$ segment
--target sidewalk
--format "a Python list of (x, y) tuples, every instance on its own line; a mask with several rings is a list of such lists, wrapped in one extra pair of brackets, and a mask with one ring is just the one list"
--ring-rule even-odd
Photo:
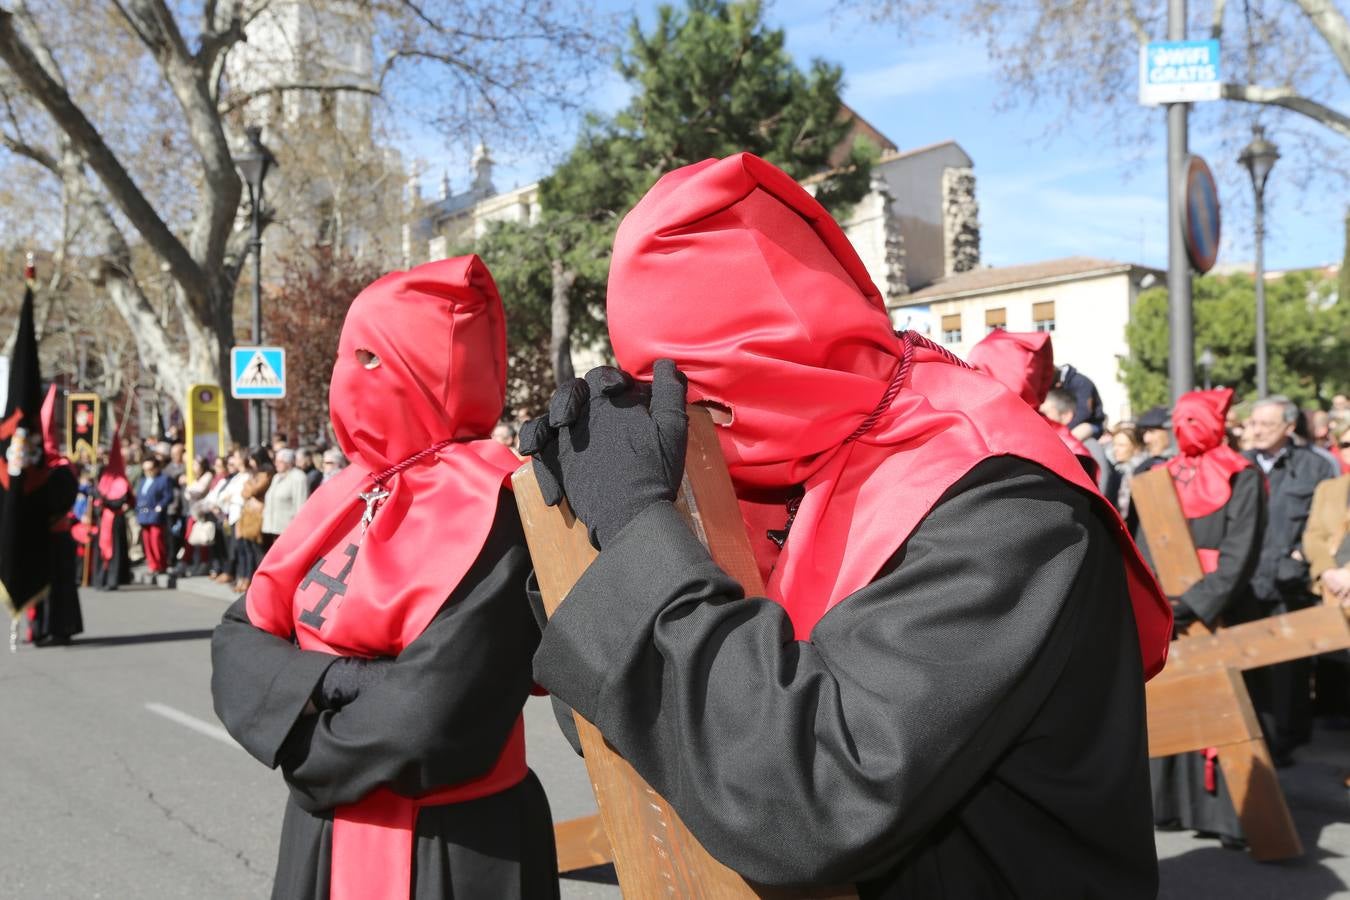
[(132, 566), (133, 584), (154, 584), (159, 587), (183, 592), (218, 600), (226, 607), (235, 601), (239, 595), (228, 585), (218, 583), (206, 576), (189, 576), (174, 578), (170, 584), (165, 576), (161, 575), (152, 577), (141, 563)]

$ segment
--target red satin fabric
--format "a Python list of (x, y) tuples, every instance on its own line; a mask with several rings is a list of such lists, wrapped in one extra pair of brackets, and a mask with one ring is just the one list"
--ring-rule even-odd
[[(422, 807), (464, 802), (496, 794), (521, 782), (527, 774), (523, 718), (519, 718), (494, 768), (484, 776), (430, 795), (410, 800), (382, 787), (371, 793), (358, 805), (342, 809), (334, 827), (333, 838), (330, 900), (406, 900), (411, 894), (411, 863), (414, 853), (414, 833), (418, 811)], [(405, 865), (392, 865), (395, 860), (407, 861)]]
[[(330, 409), (334, 432), (351, 464), (310, 498), (267, 554), (247, 594), (247, 610), (253, 625), (283, 637), (294, 635), (303, 649), (367, 658), (396, 656), (421, 634), (480, 553), (494, 519), (499, 493), (520, 462), (508, 448), (487, 438), (504, 404), (506, 368), (505, 326), (501, 300), (487, 268), (476, 255), (437, 262), (385, 276), (366, 288), (351, 305), (340, 339), (330, 387)], [(508, 742), (492, 773), (430, 797), (411, 799), (380, 791), (335, 813), (332, 877), (334, 897), (408, 898), (413, 824), (419, 805), (460, 801), (506, 789), (525, 777), (524, 743), (517, 734)], [(372, 489), (374, 476), (447, 438), (456, 441), (385, 480), (388, 493), (367, 531), (360, 527), (365, 504), (357, 495)], [(380, 365), (367, 369), (356, 351), (375, 353)]]
[(1168, 461), (1167, 466), (1172, 476), (1184, 515), (1189, 519), (1201, 518), (1222, 508), (1231, 496), (1233, 476), (1253, 463), (1227, 445), (1225, 432), (1226, 416), (1233, 399), (1233, 391), (1227, 387), (1206, 391), (1192, 391), (1179, 398), (1173, 410), (1173, 429), (1177, 440), (1178, 454)]
[[(901, 339), (893, 332), (881, 298), (839, 227), (822, 207), (783, 172), (750, 154), (683, 167), (665, 176), (624, 220), (616, 238), (608, 291), (609, 330), (618, 363), (639, 377), (650, 378), (655, 359), (670, 356), (688, 376), (691, 400), (712, 399), (731, 408), (734, 422), (718, 432), (762, 567), (771, 564), (766, 593), (788, 611), (798, 639), (807, 639), (821, 615), (870, 582), (945, 492), (983, 459), (1010, 454), (1039, 463), (1092, 496), (1114, 528), (1126, 565), (1146, 675), (1162, 669), (1171, 632), (1171, 611), (1111, 505), (1102, 500), (1080, 466), (1035, 411), (990, 379), (922, 338)], [(762, 525), (775, 519), (771, 504), (797, 488), (804, 493), (782, 552), (765, 547)], [(888, 404), (880, 403), (905, 356), (910, 355), (908, 375)], [(871, 430), (848, 440), (871, 414), (879, 416)]]
[[(998, 329), (989, 334), (971, 349), (968, 360), (972, 367), (988, 375), (1022, 398), (1031, 408), (1039, 411), (1055, 381), (1051, 334), (1042, 332), (1018, 333)], [(1090, 476), (1095, 479), (1098, 473), (1098, 464), (1084, 444), (1063, 423), (1049, 422), (1052, 429), (1073, 454), (1088, 464)]]
[(1018, 333), (997, 329), (985, 337), (972, 348), (968, 356), (969, 365), (993, 378), (1019, 396), (1031, 407), (1038, 410), (1053, 386), (1055, 375), (1051, 334), (1043, 332)]
[[(121, 449), (120, 433), (114, 432), (111, 438), (108, 463), (104, 467), (96, 484), (96, 488), (99, 495), (111, 501), (117, 501), (127, 496), (130, 491), (130, 483), (126, 476), (125, 465)], [(102, 506), (100, 515), (98, 539), (100, 558), (106, 562), (112, 559), (114, 554), (113, 531), (117, 517), (123, 514)]]
[(56, 407), (58, 391), (55, 382), (49, 387), (41, 409), (41, 420), (43, 432), (44, 449), (47, 468), (54, 469), (71, 464), (62, 451), (56, 425)]

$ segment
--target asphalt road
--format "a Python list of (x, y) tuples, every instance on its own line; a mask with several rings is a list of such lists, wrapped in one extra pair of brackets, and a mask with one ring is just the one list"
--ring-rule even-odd
[[(175, 898), (239, 900), (269, 896), (285, 792), (280, 776), (252, 759), (226, 735), (213, 714), (209, 688), (209, 635), (229, 600), (218, 590), (207, 594), (132, 587), (111, 594), (84, 592), (85, 633), (70, 647), (36, 649), (25, 645), (13, 656), (0, 647), (0, 720), (6, 759), (0, 778), (0, 897), (27, 900), (45, 898)], [(526, 713), (530, 763), (545, 785), (556, 820), (595, 812), (583, 765), (559, 735), (547, 700), (532, 699)], [(568, 880), (562, 894), (571, 900), (619, 897), (613, 884)]]
[[(229, 600), (220, 592), (185, 581), (184, 590), (136, 589), (84, 596), (85, 633), (72, 647), (0, 651), (0, 720), (7, 762), (0, 777), (0, 898), (177, 898), (239, 900), (269, 895), (284, 792), (279, 775), (258, 764), (227, 737), (213, 715), (209, 691), (209, 633)], [(1188, 834), (1159, 834), (1164, 899), (1259, 898), (1298, 900), (1350, 897), (1350, 804), (1339, 780), (1350, 768), (1350, 733), (1320, 733), (1312, 747), (1297, 751), (1298, 764), (1280, 775), (1309, 854), (1301, 861), (1266, 866)], [(535, 699), (526, 710), (529, 759), (547, 789), (556, 820), (592, 813), (594, 805), (581, 763), (558, 735), (547, 701)], [(613, 884), (565, 879), (562, 896), (575, 900), (619, 897)]]

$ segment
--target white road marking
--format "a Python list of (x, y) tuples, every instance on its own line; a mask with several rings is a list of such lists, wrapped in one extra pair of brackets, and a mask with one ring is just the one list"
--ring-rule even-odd
[(240, 745), (222, 728), (171, 707), (156, 702), (148, 702), (143, 705), (147, 710), (177, 723), (199, 733), (241, 749)]

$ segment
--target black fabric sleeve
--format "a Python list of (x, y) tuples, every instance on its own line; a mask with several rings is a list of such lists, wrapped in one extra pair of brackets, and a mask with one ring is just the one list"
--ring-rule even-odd
[(417, 796), (485, 774), (496, 761), (532, 687), (530, 661), (540, 634), (525, 595), (525, 583), (531, 567), (513, 498), (504, 493), (492, 531), (477, 561), (421, 636), (388, 665), (383, 678), (340, 709), (305, 717), (294, 729), (281, 754), (281, 767), (297, 803), (309, 812), (319, 812), (355, 802), (382, 785), (406, 796)]
[(1217, 569), (1207, 574), (1177, 599), (1211, 629), (1251, 578), (1258, 562), (1265, 525), (1265, 490), (1262, 478), (1256, 466), (1249, 466), (1233, 476), (1231, 497), (1223, 509), (1223, 537), (1218, 547), (1219, 557)]
[(281, 638), (255, 626), (248, 618), (245, 599), (241, 597), (228, 608), (212, 636), (212, 670), (211, 687), (215, 711), (227, 730), (249, 753), (269, 767), (276, 767), (283, 742), (292, 731), (326, 670), (337, 657), (324, 653), (300, 650), (291, 640)]
[(820, 620), (808, 641), (795, 641), (785, 610), (765, 598), (742, 600), (739, 586), (717, 567), (668, 503), (651, 506), (606, 547), (549, 622), (535, 660), (535, 679), (594, 723), (723, 862), (752, 879), (773, 884), (860, 882), (894, 865), (957, 805), (1035, 715), (1069, 656), (1065, 640), (1048, 641), (1072, 627), (1078, 611), (1066, 603), (1087, 557), (1092, 513), (1088, 499), (1037, 465), (1001, 457), (979, 465), (935, 507), (872, 584), (848, 597)]

